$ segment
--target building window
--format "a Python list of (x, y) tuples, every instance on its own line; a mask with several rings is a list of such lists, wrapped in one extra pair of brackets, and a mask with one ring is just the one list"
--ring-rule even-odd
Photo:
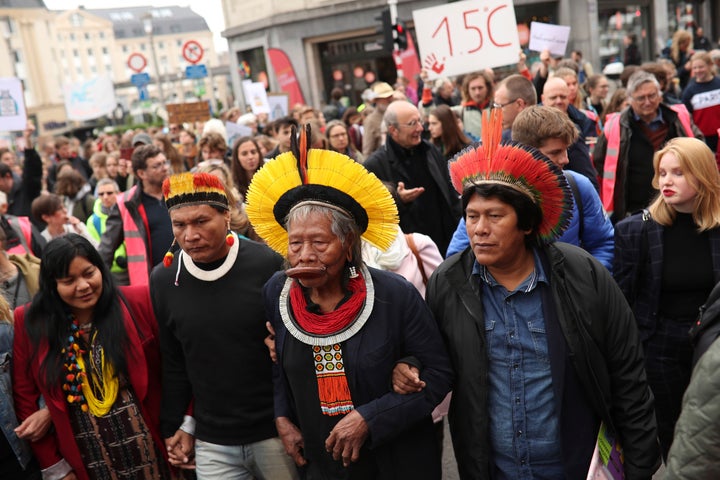
[(93, 56), (93, 52), (92, 48), (88, 48), (87, 51), (88, 56), (92, 57)]
[(181, 39), (177, 39), (179, 40), (176, 40), (176, 46), (179, 48), (181, 48), (183, 44), (183, 41)]
[(98, 33), (98, 35), (100, 39), (104, 39), (105, 37), (105, 33), (101, 31), (101, 32)]
[(108, 53), (108, 48), (106, 47), (102, 47), (102, 53), (103, 55), (107, 55), (109, 52)]
[(164, 43), (165, 42), (161, 41), (159, 42), (158, 43), (158, 48), (160, 49), (164, 49)]
[(79, 53), (77, 49), (73, 49), (73, 57), (75, 58), (79, 58)]
[(122, 52), (124, 53), (128, 53), (129, 50), (128, 45), (122, 45)]
[(75, 36), (74, 33), (70, 33), (69, 35), (69, 39), (70, 41), (74, 41), (75, 40)]
[(142, 51), (146, 51), (146, 45), (145, 43), (141, 43), (140, 46), (140, 50)]
[(91, 73), (97, 73), (97, 69), (95, 65), (93, 65), (90, 67)]
[(87, 32), (84, 35), (85, 40), (90, 40), (91, 38), (91, 34)]

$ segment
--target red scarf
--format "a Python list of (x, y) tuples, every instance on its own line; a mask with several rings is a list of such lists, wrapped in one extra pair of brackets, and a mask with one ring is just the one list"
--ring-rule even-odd
[(474, 107), (480, 110), (487, 108), (490, 102), (490, 99), (486, 99), (482, 104), (479, 104), (471, 100), (466, 101), (462, 103), (463, 108), (464, 107)]
[(341, 331), (355, 320), (365, 301), (367, 292), (364, 277), (360, 274), (355, 278), (351, 278), (348, 283), (348, 289), (351, 293), (350, 298), (334, 311), (323, 314), (313, 313), (307, 310), (307, 301), (301, 287), (297, 282), (293, 282), (290, 291), (290, 300), (295, 318), (299, 326), (305, 331), (314, 335), (328, 335)]

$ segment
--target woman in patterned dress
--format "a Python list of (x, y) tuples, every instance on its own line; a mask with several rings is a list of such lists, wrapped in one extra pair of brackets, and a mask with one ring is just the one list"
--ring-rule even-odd
[(170, 479), (171, 472), (165, 457), (163, 442), (159, 435), (160, 375), (160, 356), (156, 322), (153, 314), (147, 287), (129, 287), (120, 291), (96, 250), (88, 241), (79, 235), (70, 234), (50, 241), (43, 253), (40, 276), (40, 289), (30, 305), (18, 308), (15, 313), (13, 388), (17, 414), (21, 421), (36, 410), (39, 396), (45, 397), (55, 430), (31, 445), (47, 480), (102, 479)]

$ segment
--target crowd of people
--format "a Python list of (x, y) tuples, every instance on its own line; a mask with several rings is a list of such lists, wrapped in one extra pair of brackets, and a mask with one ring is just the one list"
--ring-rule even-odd
[[(662, 461), (668, 478), (711, 478), (720, 473), (719, 407), (695, 375), (720, 392), (712, 375), (720, 355), (715, 344), (701, 357), (690, 331), (720, 276), (719, 55), (691, 48), (692, 37), (678, 31), (665, 59), (626, 67), (619, 81), (595, 73), (577, 50), (564, 60), (544, 52), (530, 69), (521, 54), (517, 72), (498, 79), (492, 69), (431, 81), (424, 72), (416, 89), (405, 80), (373, 83), (360, 107), (348, 106), (334, 90), (328, 109), (296, 104), (287, 116), (273, 120), (233, 108), (206, 122), (101, 134), (82, 143), (71, 137), (35, 138), (32, 124), (23, 132), (24, 152), (0, 149), (0, 479), (352, 479), (441, 478), (442, 420), (447, 415), (461, 479), (583, 478), (600, 474), (598, 432), (610, 432), (624, 452), (624, 478), (651, 479)], [(231, 136), (228, 121), (251, 134)]]

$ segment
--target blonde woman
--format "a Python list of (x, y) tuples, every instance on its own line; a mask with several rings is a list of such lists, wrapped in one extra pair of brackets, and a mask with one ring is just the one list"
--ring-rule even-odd
[(700, 139), (680, 137), (671, 140), (655, 154), (653, 186), (659, 190), (659, 195), (647, 209), (618, 223), (615, 232), (615, 246), (614, 277), (633, 309), (643, 343), (648, 381), (654, 395), (660, 442), (665, 459), (672, 443), (674, 426), (680, 413), (682, 396), (690, 380), (693, 350), (688, 331), (697, 317), (698, 307), (703, 304), (713, 287), (720, 279), (720, 178), (713, 153)]

